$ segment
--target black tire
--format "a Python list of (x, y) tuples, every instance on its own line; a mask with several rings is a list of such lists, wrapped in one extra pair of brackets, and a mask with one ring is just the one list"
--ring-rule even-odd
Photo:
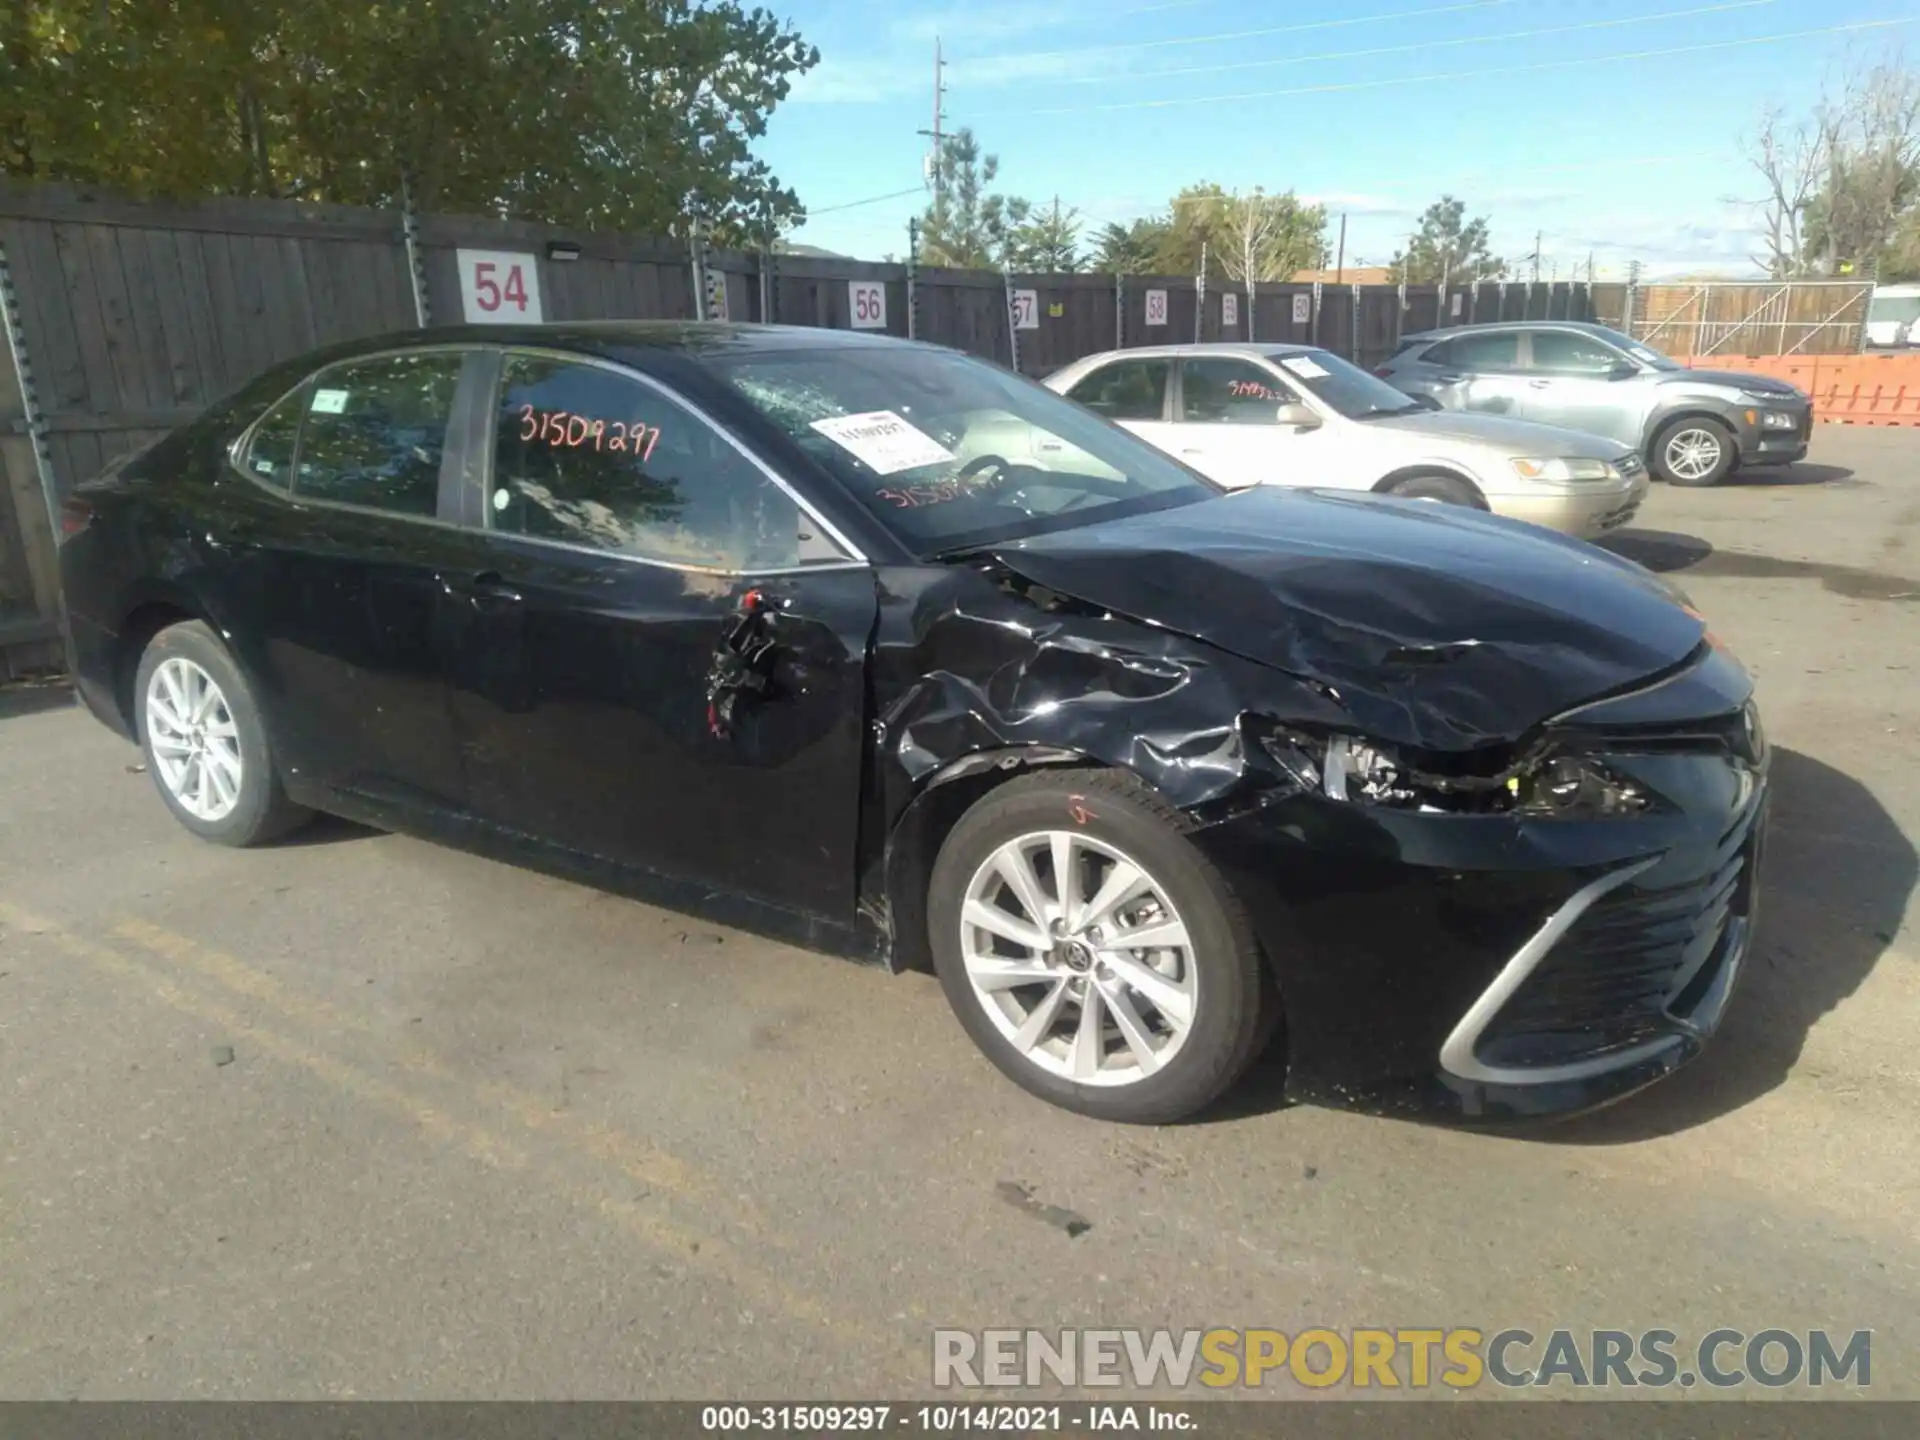
[[(205, 841), (235, 847), (255, 846), (288, 834), (311, 818), (312, 812), (288, 799), (277, 770), (262, 715), (243, 672), (209, 627), (198, 621), (176, 623), (157, 633), (142, 654), (136, 674), (133, 706), (136, 729), (148, 770), (164, 803), (185, 828)], [(197, 666), (217, 686), (234, 729), (240, 760), (240, 781), (230, 811), (214, 820), (193, 814), (169, 788), (156, 755), (148, 718), (149, 694), (162, 665), (176, 657)]]
[[(1737, 445), (1731, 430), (1719, 421), (1705, 417), (1684, 417), (1664, 425), (1657, 433), (1649, 450), (1649, 463), (1657, 476), (1668, 483), (1689, 488), (1706, 488), (1720, 483), (1736, 468), (1739, 459)], [(1710, 469), (1696, 473), (1683, 466), (1682, 472), (1674, 470), (1668, 453), (1669, 447), (1690, 433), (1699, 432), (1720, 448), (1718, 459)]]
[[(1277, 1027), (1278, 1003), (1244, 910), (1215, 867), (1184, 837), (1187, 821), (1140, 782), (1123, 772), (1083, 771), (1032, 774), (1009, 781), (978, 800), (949, 833), (933, 866), (928, 897), (929, 935), (936, 970), (951, 1007), (970, 1036), (1000, 1070), (1026, 1090), (1067, 1110), (1119, 1123), (1165, 1125), (1189, 1117), (1226, 1093), (1240, 1079)], [(1153, 1073), (1122, 1085), (1088, 1085), (1050, 1071), (1024, 1056), (997, 1027), (968, 977), (962, 953), (962, 909), (969, 881), (994, 851), (1011, 839), (1040, 830), (1074, 830), (1120, 851), (1149, 874), (1186, 926), (1197, 987), (1194, 1011), (1184, 1042), (1173, 1058)]]
[(1429, 472), (1404, 477), (1388, 485), (1382, 493), (1408, 498), (1431, 500), (1478, 509), (1486, 508), (1474, 486), (1460, 477), (1440, 472)]

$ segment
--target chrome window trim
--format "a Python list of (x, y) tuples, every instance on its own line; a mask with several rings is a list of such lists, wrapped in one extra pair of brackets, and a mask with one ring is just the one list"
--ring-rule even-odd
[[(577, 553), (608, 557), (685, 573), (749, 577), (806, 574), (870, 568), (874, 563), (782, 476), (746, 446), (706, 410), (670, 386), (621, 362), (560, 348), (526, 344), (497, 343), (503, 361), (490, 416), (497, 419), (499, 394), (505, 383), (506, 362), (516, 355), (531, 355), (605, 370), (648, 387), (704, 424), (758, 470), (840, 549), (844, 558), (812, 565), (749, 568), (698, 566), (536, 536), (512, 535), (485, 527), (481, 533)], [(485, 471), (490, 495), (495, 463), (493, 419), (489, 420)], [(485, 508), (490, 521), (492, 510), (490, 503)]]
[[(432, 515), (421, 515), (338, 501), (299, 496), (291, 484), (284, 490), (264, 483), (241, 462), (262, 422), (298, 391), (333, 370), (374, 360), (441, 354), (465, 355), (487, 346), (473, 343), (441, 342), (415, 346), (394, 346), (338, 360), (309, 372), (267, 404), (227, 447), (228, 466), (252, 486), (292, 506), (379, 517), (398, 522), (428, 525), (444, 529), (464, 530), (468, 528), (442, 519), (437, 512)], [(453, 419), (449, 414), (449, 436)]]
[(1655, 865), (1664, 857), (1656, 855), (1614, 870), (1589, 883), (1562, 904), (1508, 962), (1452, 1030), (1440, 1049), (1440, 1064), (1447, 1073), (1461, 1080), (1498, 1085), (1535, 1085), (1588, 1079), (1647, 1060), (1681, 1043), (1679, 1035), (1664, 1036), (1606, 1055), (1550, 1066), (1528, 1067), (1487, 1066), (1474, 1053), (1481, 1037), (1501, 1009), (1545, 959), (1553, 947), (1595, 902)]

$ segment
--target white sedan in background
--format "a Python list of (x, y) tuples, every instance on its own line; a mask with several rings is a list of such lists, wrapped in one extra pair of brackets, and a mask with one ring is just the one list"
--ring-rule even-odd
[[(1644, 499), (1650, 478), (1634, 450), (1608, 438), (1485, 414), (1441, 411), (1409, 396), (1326, 350), (1298, 345), (1218, 344), (1129, 349), (1093, 355), (1057, 371), (1042, 383), (1121, 425), (1217, 482), (1233, 489), (1265, 484), (1368, 491), (1468, 505), (1587, 538), (1627, 524)], [(1045, 468), (1050, 457), (1036, 452), (1030, 462)]]

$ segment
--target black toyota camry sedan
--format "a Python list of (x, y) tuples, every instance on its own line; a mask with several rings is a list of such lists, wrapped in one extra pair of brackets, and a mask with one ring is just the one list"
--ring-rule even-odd
[(1114, 1121), (1171, 1122), (1215, 1100), (1270, 1043), (1297, 1095), (1492, 1119), (1573, 1111), (1625, 1095), (1691, 1059), (1720, 1021), (1749, 945), (1768, 765), (1748, 677), (1677, 593), (1640, 568), (1575, 540), (1452, 506), (1274, 488), (1228, 494), (1098, 416), (987, 362), (897, 340), (801, 329), (625, 323), (419, 332), (337, 349), (278, 369), (66, 500), (61, 558), (73, 668), (88, 708), (141, 747), (162, 801), (193, 834), (234, 847), (269, 841), (323, 810), (572, 873), (820, 948), (937, 973), (958, 1019), (997, 1067), (1045, 1100)]

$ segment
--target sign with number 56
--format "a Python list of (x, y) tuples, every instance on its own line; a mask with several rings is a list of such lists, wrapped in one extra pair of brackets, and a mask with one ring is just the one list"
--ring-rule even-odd
[(851, 324), (854, 329), (886, 329), (886, 293), (884, 282), (852, 280), (848, 282)]
[(460, 249), (456, 253), (465, 322), (471, 324), (510, 323), (543, 324), (538, 265), (534, 254)]

